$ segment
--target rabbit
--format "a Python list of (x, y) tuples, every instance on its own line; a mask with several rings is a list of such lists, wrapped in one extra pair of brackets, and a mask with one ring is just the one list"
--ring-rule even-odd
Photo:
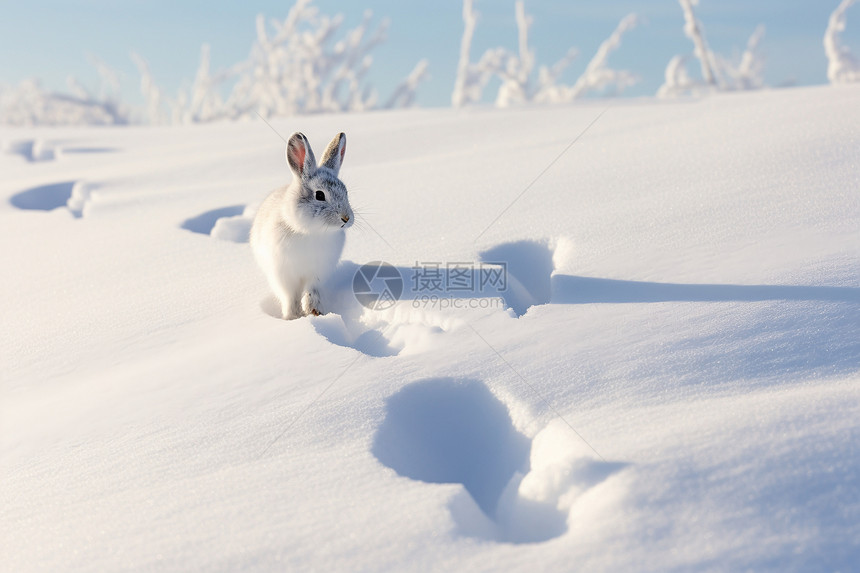
[(286, 159), (294, 177), (292, 182), (271, 192), (259, 207), (253, 222), (250, 235), (250, 244), (256, 260), (264, 273), (273, 292), (280, 304), (283, 318), (289, 320), (304, 316), (324, 314), (320, 298), (320, 285), (335, 270), (345, 245), (345, 230), (354, 224), (354, 213), (349, 202), (347, 188), (338, 177), (346, 149), (346, 137), (344, 133), (336, 135), (324, 152), (321, 165), (317, 165), (314, 154), (305, 135), (297, 132), (290, 137), (286, 149)]

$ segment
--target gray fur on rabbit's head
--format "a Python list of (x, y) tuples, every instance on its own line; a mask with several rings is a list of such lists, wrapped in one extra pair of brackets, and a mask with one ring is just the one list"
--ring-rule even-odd
[(340, 132), (329, 144), (322, 157), (321, 164), (317, 165), (313, 152), (305, 135), (297, 132), (290, 137), (286, 149), (287, 162), (295, 177), (294, 184), (296, 195), (295, 215), (298, 223), (308, 231), (333, 231), (352, 226), (354, 219), (354, 213), (349, 203), (347, 189), (338, 176), (344, 157), (346, 146), (346, 135)]

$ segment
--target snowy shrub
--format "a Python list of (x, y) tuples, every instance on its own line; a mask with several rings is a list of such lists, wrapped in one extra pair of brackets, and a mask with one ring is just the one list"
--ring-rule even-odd
[[(376, 108), (408, 107), (414, 104), (416, 90), (427, 74), (427, 61), (423, 59), (380, 106), (376, 92), (367, 84), (365, 77), (372, 64), (371, 51), (386, 40), (387, 21), (371, 28), (371, 13), (367, 11), (360, 25), (340, 34), (343, 16), (322, 16), (310, 0), (296, 0), (285, 19), (268, 21), (261, 15), (257, 17), (255, 42), (247, 59), (218, 72), (211, 72), (209, 45), (201, 46), (200, 62), (192, 84), (171, 97), (158, 85), (147, 61), (136, 53), (131, 56), (139, 72), (144, 109), (136, 114), (152, 124), (182, 124), (253, 118), (258, 114), (264, 117), (331, 112), (360, 111)], [(14, 88), (0, 88), (0, 124), (27, 125), (126, 124), (130, 118), (129, 110), (120, 103), (116, 74), (99, 61), (93, 60), (103, 81), (100, 92), (95, 95), (70, 78), (69, 93), (47, 92), (34, 79)]]
[(764, 26), (758, 26), (749, 39), (746, 48), (739, 61), (735, 63), (711, 50), (708, 45), (702, 23), (696, 16), (693, 7), (698, 4), (698, 0), (679, 0), (684, 16), (684, 32), (694, 45), (694, 56), (698, 60), (702, 79), (695, 79), (688, 73), (686, 65), (689, 57), (677, 55), (672, 58), (666, 68), (664, 83), (658, 90), (657, 97), (672, 97), (688, 94), (697, 95), (717, 91), (726, 91), (760, 89), (764, 84), (762, 75), (764, 66), (759, 47), (765, 32)]
[(68, 78), (69, 94), (44, 90), (37, 79), (26, 80), (15, 87), (0, 88), (0, 124), (20, 126), (49, 125), (119, 125), (129, 123), (129, 110), (121, 103), (119, 93), (119, 84), (116, 72), (96, 58), (89, 58), (97, 70), (101, 80), (101, 85), (97, 94), (87, 89), (73, 77)]
[(573, 101), (591, 92), (606, 90), (620, 91), (636, 83), (637, 77), (630, 72), (613, 70), (607, 66), (608, 56), (620, 46), (622, 35), (637, 25), (637, 17), (631, 14), (624, 18), (610, 37), (603, 42), (583, 73), (573, 85), (559, 84), (559, 76), (578, 55), (578, 51), (573, 47), (560, 60), (550, 67), (540, 66), (535, 77), (535, 55), (528, 42), (528, 33), (532, 20), (526, 13), (522, 0), (516, 1), (515, 10), (518, 33), (518, 53), (514, 54), (503, 48), (494, 48), (486, 51), (476, 63), (471, 62), (471, 45), (478, 17), (473, 5), (473, 0), (464, 0), (463, 5), (464, 32), (462, 37), (458, 68), (452, 98), (453, 107), (459, 107), (481, 101), (483, 90), (492, 77), (498, 77), (502, 82), (496, 98), (496, 106), (503, 107), (525, 103), (560, 103)]
[[(210, 70), (209, 45), (202, 46), (200, 64), (193, 83), (189, 89), (181, 91), (175, 99), (168, 99), (155, 82), (145, 60), (134, 56), (141, 75), (141, 89), (147, 104), (147, 115), (150, 123), (193, 123), (251, 118), (257, 114), (266, 117), (329, 112), (362, 111), (378, 107), (378, 96), (366, 82), (365, 77), (372, 63), (371, 51), (386, 39), (387, 21), (371, 29), (371, 12), (366, 12), (363, 21), (336, 40), (343, 21), (343, 15), (322, 16), (310, 0), (297, 0), (283, 21), (272, 20), (268, 25), (261, 14), (256, 21), (256, 39), (248, 59), (214, 74)], [(404, 107), (412, 105), (417, 87), (426, 75), (427, 61), (421, 60), (382, 107)]]
[(387, 109), (402, 107), (410, 107), (414, 104), (417, 88), (421, 81), (426, 77), (428, 65), (428, 60), (421, 60), (416, 65), (412, 72), (397, 86), (386, 102), (383, 107)]
[(824, 47), (828, 62), (828, 80), (834, 84), (860, 81), (860, 62), (855, 58), (847, 47), (841, 44), (841, 35), (846, 27), (846, 13), (848, 8), (857, 2), (857, 0), (843, 0), (829, 18), (829, 23), (824, 38)]

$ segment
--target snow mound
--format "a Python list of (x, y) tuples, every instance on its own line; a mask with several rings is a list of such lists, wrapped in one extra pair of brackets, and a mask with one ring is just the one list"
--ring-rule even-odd
[(239, 243), (248, 243), (251, 227), (256, 210), (256, 206), (237, 205), (209, 210), (194, 217), (187, 219), (182, 223), (181, 228), (196, 233), (209, 235), (218, 239)]
[(78, 218), (83, 216), (85, 208), (89, 203), (92, 197), (92, 188), (86, 181), (77, 181), (73, 186), (68, 200), (66, 206), (73, 215)]

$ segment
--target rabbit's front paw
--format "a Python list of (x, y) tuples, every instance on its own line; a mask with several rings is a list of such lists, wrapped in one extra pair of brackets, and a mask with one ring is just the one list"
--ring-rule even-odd
[(312, 289), (305, 293), (302, 299), (302, 309), (305, 315), (309, 315), (318, 316), (325, 313), (321, 307), (319, 292), (315, 289)]

